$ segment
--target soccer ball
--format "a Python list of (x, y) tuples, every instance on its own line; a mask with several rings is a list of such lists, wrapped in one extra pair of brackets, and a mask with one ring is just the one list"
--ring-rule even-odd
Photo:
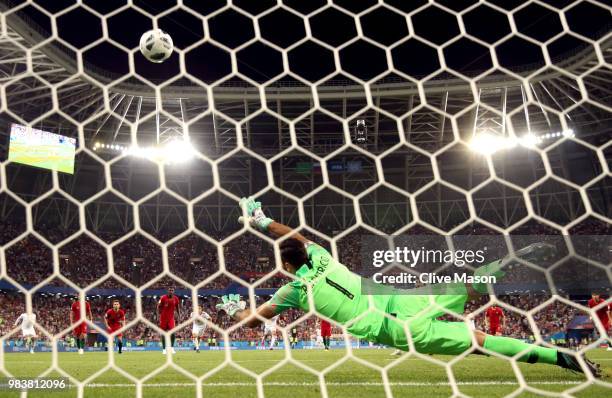
[(169, 58), (173, 51), (173, 42), (171, 36), (160, 29), (153, 29), (146, 32), (141, 36), (140, 43), (140, 50), (144, 57), (150, 61), (156, 63), (160, 63)]

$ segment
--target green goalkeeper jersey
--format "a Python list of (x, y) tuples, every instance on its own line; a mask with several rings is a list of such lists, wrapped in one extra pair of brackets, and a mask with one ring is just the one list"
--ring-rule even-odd
[[(362, 295), (361, 288), (361, 277), (334, 259), (328, 251), (316, 244), (310, 243), (306, 248), (310, 263), (302, 265), (296, 272), (297, 279), (281, 287), (274, 295), (268, 303), (274, 307), (277, 314), (291, 308), (297, 308), (309, 312), (307, 285), (311, 286), (313, 300), (316, 312), (341, 324), (347, 325), (347, 331), (356, 337), (371, 340), (378, 336), (385, 319), (382, 313), (387, 312), (390, 295), (378, 295), (374, 296)], [(370, 299), (373, 307), (383, 312), (368, 311)]]

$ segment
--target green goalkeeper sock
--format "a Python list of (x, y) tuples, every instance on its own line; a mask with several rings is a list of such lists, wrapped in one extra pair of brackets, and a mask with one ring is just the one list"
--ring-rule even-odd
[[(521, 352), (525, 352), (525, 354), (516, 359), (521, 362), (534, 363), (538, 363), (557, 364), (557, 350), (555, 349), (537, 346), (532, 344), (528, 344), (516, 339), (505, 337), (487, 335), (484, 344), (484, 348), (490, 351), (512, 357)], [(526, 352), (529, 348), (530, 352)]]

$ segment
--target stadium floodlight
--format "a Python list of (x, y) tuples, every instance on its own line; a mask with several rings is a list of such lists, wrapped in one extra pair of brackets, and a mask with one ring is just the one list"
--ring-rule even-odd
[[(163, 146), (155, 147), (141, 147), (134, 145), (123, 150), (123, 153), (127, 155), (169, 164), (183, 163), (188, 161), (194, 156), (195, 150), (192, 144), (188, 140), (182, 139), (174, 139)], [(117, 149), (121, 149), (118, 146)]]
[(506, 137), (495, 135), (488, 133), (482, 133), (475, 136), (471, 141), (469, 147), (475, 152), (487, 155), (490, 155), (501, 150), (505, 150), (514, 148), (517, 144), (516, 140)]
[(175, 163), (180, 163), (185, 162), (189, 160), (193, 157), (195, 151), (191, 143), (186, 139), (175, 139), (170, 141), (163, 147), (162, 151), (163, 155), (163, 159), (166, 159), (166, 162)]
[(518, 138), (500, 136), (486, 132), (476, 135), (469, 144), (470, 149), (476, 152), (484, 154), (492, 154), (501, 150), (506, 150), (511, 149), (519, 145), (528, 148), (535, 148), (545, 140), (563, 137), (574, 137), (575, 135), (572, 129), (565, 130), (541, 135), (537, 135), (533, 133), (528, 133)]
[(529, 133), (519, 138), (518, 143), (522, 146), (528, 148), (533, 148), (542, 141), (539, 137), (531, 133)]

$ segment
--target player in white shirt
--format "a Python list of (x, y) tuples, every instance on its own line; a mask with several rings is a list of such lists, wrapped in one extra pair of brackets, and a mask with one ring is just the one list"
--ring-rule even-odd
[(32, 313), (33, 314), (22, 313), (16, 320), (14, 326), (21, 325), (21, 330), (22, 336), (26, 342), (26, 346), (28, 346), (30, 350), (30, 353), (34, 354), (34, 349), (36, 342), (37, 335), (35, 330), (34, 325), (36, 321), (36, 315)]
[(207, 327), (205, 320), (211, 321), (211, 316), (205, 312), (202, 311), (202, 307), (198, 305), (196, 313), (192, 312), (190, 316), (193, 320), (192, 333), (192, 338), (196, 352), (200, 353), (200, 339), (205, 331)]
[(265, 349), (266, 336), (270, 336), (271, 340), (269, 349), (272, 350), (276, 341), (277, 337), (277, 327), (278, 315), (269, 319), (264, 322), (264, 329), (261, 344)]
[(316, 337), (315, 346), (317, 347), (321, 347), (321, 349), (324, 345), (319, 322), (317, 322), (316, 326), (315, 324), (316, 332)]

